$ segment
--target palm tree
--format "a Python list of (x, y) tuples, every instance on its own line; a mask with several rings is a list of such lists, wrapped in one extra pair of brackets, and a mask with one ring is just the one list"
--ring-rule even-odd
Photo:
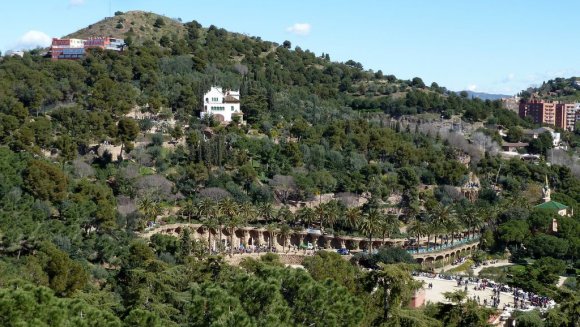
[(293, 220), (293, 214), (290, 210), (288, 206), (283, 206), (278, 210), (277, 215), (277, 220), (282, 223), (284, 224), (288, 222)]
[(348, 226), (352, 229), (356, 229), (362, 216), (362, 213), (359, 207), (351, 207), (346, 210), (345, 214), (345, 218)]
[(239, 208), (243, 223), (245, 225), (251, 222), (253, 222), (256, 217), (256, 210), (254, 206), (250, 203), (249, 202), (245, 202), (241, 204), (240, 204)]
[(426, 235), (427, 231), (427, 224), (422, 221), (417, 219), (413, 219), (410, 223), (407, 228), (407, 232), (408, 234), (416, 236), (417, 240), (417, 252), (419, 252), (420, 244), (420, 237)]
[(202, 227), (208, 231), (208, 252), (210, 256), (212, 248), (211, 244), (211, 238), (212, 232), (211, 234), (212, 229), (216, 229), (217, 228), (217, 224), (216, 219), (210, 216), (206, 216), (205, 218), (201, 220), (202, 222)]
[(308, 207), (304, 207), (300, 209), (299, 208), (298, 215), (305, 225), (306, 228), (309, 228), (316, 218), (316, 214), (313, 209), (312, 209)]
[(268, 252), (270, 252), (273, 246), (273, 241), (275, 237), (276, 227), (274, 224), (268, 224), (266, 228), (269, 235), (269, 241)]
[(433, 229), (435, 233), (435, 245), (437, 245), (437, 234), (440, 232), (446, 232), (447, 230), (446, 226), (450, 223), (450, 221), (456, 218), (456, 213), (454, 209), (451, 205), (446, 205), (438, 204), (433, 210), (431, 214), (431, 220)]
[(447, 220), (445, 228), (446, 228), (447, 233), (451, 234), (451, 245), (455, 244), (454, 243), (454, 237), (455, 233), (461, 230), (462, 230), (462, 225), (459, 220), (455, 217), (454, 217)]
[(272, 203), (263, 203), (259, 206), (258, 210), (258, 214), (263, 218), (269, 223), (271, 220), (274, 214), (274, 210), (271, 204)]
[(155, 223), (157, 217), (162, 211), (161, 206), (159, 202), (155, 201), (148, 197), (144, 197), (138, 204), (138, 210), (142, 213), (146, 220), (153, 220)]
[(283, 240), (283, 252), (285, 252), (285, 247), (287, 243), (288, 239), (292, 232), (291, 228), (286, 224), (285, 224), (280, 227), (280, 234)]
[(196, 203), (196, 214), (198, 217), (198, 219), (202, 220), (208, 217), (213, 217), (216, 212), (216, 203), (207, 197)]
[(333, 230), (334, 225), (338, 219), (340, 215), (340, 211), (336, 200), (333, 200), (323, 205), (324, 211), (325, 209), (325, 214), (324, 216), (326, 221), (329, 225), (331, 230)]
[(378, 209), (372, 208), (365, 215), (358, 227), (361, 232), (369, 238), (369, 253), (373, 252), (372, 251), (372, 238), (373, 234), (377, 232), (381, 218), (381, 214)]
[(382, 236), (383, 245), (387, 236), (389, 239), (393, 232), (395, 232), (399, 231), (399, 221), (397, 216), (393, 214), (388, 214), (384, 216), (383, 217), (379, 224), (379, 229)]
[(237, 215), (232, 218), (227, 220), (226, 225), (227, 228), (230, 235), (230, 256), (233, 255), (234, 244), (233, 243), (233, 239), (236, 229), (243, 223), (242, 220), (239, 215)]
[(194, 214), (195, 215), (197, 208), (196, 209), (196, 204), (190, 199), (188, 199), (183, 205), (181, 209), (181, 214), (186, 217), (187, 217), (188, 223), (191, 223), (191, 218)]
[(498, 220), (502, 212), (504, 212), (506, 208), (508, 208), (512, 206), (506, 202), (490, 206), (486, 211), (487, 211), (488, 215), (486, 220), (488, 225), (489, 226), (493, 228), (493, 230), (496, 230), (498, 226)]
[(323, 225), (326, 218), (326, 210), (323, 204), (319, 204), (314, 210), (315, 213), (317, 218), (318, 218), (320, 225), (320, 229), (323, 230)]
[(472, 232), (472, 238), (476, 237), (475, 236), (475, 231), (482, 226), (484, 217), (483, 218), (484, 211), (480, 208), (473, 206), (469, 206), (462, 216), (460, 216), (460, 220), (463, 225), (467, 228), (467, 236), (469, 240), (469, 233)]
[(223, 225), (232, 220), (234, 220), (238, 213), (238, 205), (232, 198), (228, 197), (221, 200), (218, 204), (218, 222), (219, 228), (220, 244), (222, 240), (222, 233)]

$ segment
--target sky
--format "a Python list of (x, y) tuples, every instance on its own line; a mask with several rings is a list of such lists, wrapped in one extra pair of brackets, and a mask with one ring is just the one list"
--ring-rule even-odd
[(66, 35), (119, 11), (142, 10), (182, 19), (184, 23), (195, 19), (206, 28), (210, 25), (280, 43), (285, 40), (317, 54), (328, 53), (333, 61), (345, 61), (352, 59), (362, 63), (365, 69), (380, 70), (385, 74), (392, 74), (401, 79), (420, 77), (428, 84), (435, 82), (452, 90), (469, 90), (488, 93), (515, 94), (528, 87), (556, 77), (580, 76), (580, 46), (576, 15), (580, 10), (580, 0), (436, 0), (296, 0), (286, 1), (264, 0), (67, 0), (2, 1), (0, 16), (0, 51), (47, 46), (51, 38)]

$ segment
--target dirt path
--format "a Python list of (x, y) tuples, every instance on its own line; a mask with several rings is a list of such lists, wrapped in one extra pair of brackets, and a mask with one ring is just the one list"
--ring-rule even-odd
[(562, 287), (564, 283), (567, 278), (568, 277), (563, 276), (559, 276), (559, 281), (558, 279), (557, 287)]

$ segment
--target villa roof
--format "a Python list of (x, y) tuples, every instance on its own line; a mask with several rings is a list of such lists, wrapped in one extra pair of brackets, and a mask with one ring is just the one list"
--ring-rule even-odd
[(563, 204), (556, 201), (549, 201), (535, 206), (535, 208), (541, 209), (558, 210), (568, 209), (569, 207)]
[(240, 101), (240, 100), (231, 95), (227, 94), (229, 95), (225, 95), (224, 100), (225, 103), (239, 103)]

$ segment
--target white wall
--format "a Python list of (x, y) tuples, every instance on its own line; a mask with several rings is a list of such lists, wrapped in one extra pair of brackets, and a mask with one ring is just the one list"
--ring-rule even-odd
[[(225, 103), (223, 102), (225, 95), (220, 88), (216, 87), (212, 87), (203, 97), (203, 109), (200, 114), (201, 119), (206, 116), (204, 115), (210, 114), (214, 116), (217, 120), (221, 120), (218, 115), (222, 115), (220, 116), (223, 117), (223, 121), (227, 122), (232, 121), (232, 115), (235, 113), (241, 113), (240, 107), (240, 103)], [(235, 91), (231, 91), (231, 95), (239, 99), (239, 92)]]

